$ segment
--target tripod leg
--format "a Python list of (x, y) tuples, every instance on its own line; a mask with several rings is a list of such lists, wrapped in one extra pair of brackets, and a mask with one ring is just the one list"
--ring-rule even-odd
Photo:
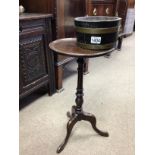
[(58, 147), (57, 152), (58, 153), (60, 153), (64, 148), (68, 141), (70, 135), (73, 127), (78, 120), (77, 115), (73, 116), (75, 117), (70, 118), (70, 119), (67, 124), (67, 132), (66, 137), (60, 146)]
[(104, 132), (100, 130), (96, 127), (96, 119), (94, 115), (89, 113), (84, 112), (82, 115), (82, 120), (89, 121), (91, 124), (93, 128), (98, 134), (102, 136), (107, 137), (109, 136), (108, 132)]
[(67, 112), (67, 117), (70, 118), (74, 117), (75, 113), (75, 106), (72, 106), (71, 112)]

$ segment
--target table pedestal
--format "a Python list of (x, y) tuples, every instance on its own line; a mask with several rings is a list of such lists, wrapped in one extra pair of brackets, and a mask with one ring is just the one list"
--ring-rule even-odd
[(58, 153), (60, 153), (64, 148), (67, 143), (73, 127), (77, 122), (82, 120), (89, 121), (91, 124), (93, 128), (98, 134), (102, 136), (107, 137), (109, 136), (108, 132), (104, 132), (100, 130), (96, 127), (96, 119), (94, 115), (89, 113), (83, 112), (82, 108), (83, 100), (83, 75), (84, 63), (84, 59), (83, 57), (79, 57), (77, 61), (78, 65), (78, 80), (77, 87), (76, 98), (75, 103), (76, 101), (76, 106), (72, 106), (72, 111), (67, 113), (68, 117), (70, 118), (67, 124), (67, 133), (65, 138), (61, 145), (58, 147), (57, 152)]

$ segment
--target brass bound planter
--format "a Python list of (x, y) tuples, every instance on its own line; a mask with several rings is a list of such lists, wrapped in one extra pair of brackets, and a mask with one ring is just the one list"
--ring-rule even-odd
[(79, 47), (87, 49), (98, 50), (106, 50), (112, 48), (114, 48), (116, 45), (117, 38), (120, 25), (121, 18), (117, 17), (107, 16), (86, 16), (84, 17), (78, 17), (74, 19), (76, 31), (77, 43)]

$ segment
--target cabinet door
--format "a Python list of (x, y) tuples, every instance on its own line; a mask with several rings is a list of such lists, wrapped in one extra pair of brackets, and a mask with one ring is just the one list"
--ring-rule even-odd
[(22, 78), (20, 78), (20, 83), (22, 86), (22, 90), (20, 89), (21, 91), (25, 91), (33, 87), (42, 81), (47, 79), (48, 77), (47, 73), (48, 75), (46, 60), (45, 38), (45, 35), (39, 31), (35, 31), (33, 32), (24, 34), (20, 36), (19, 48), (19, 52), (20, 58), (19, 57), (20, 63), (20, 76), (22, 76)]

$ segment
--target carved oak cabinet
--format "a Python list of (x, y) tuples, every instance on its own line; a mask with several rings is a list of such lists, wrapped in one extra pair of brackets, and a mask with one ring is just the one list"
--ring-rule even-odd
[(43, 86), (48, 86), (48, 90), (50, 96), (51, 95), (55, 92), (54, 71), (53, 58), (52, 52), (49, 52), (49, 48), (48, 45), (49, 43), (52, 39), (51, 27), (51, 23), (52, 15), (50, 14), (35, 14), (25, 13), (21, 15), (20, 14), (19, 21), (19, 70), (19, 86), (20, 98), (21, 98), (42, 87)]
[[(20, 0), (20, 5), (23, 5), (25, 9), (26, 12), (48, 13), (49, 13), (53, 14), (54, 20), (55, 22), (52, 23), (53, 31), (53, 40), (61, 38), (71, 37), (75, 37), (74, 22), (74, 17), (80, 16), (84, 16), (87, 14), (86, 11), (86, 0), (38, 0)], [(64, 65), (73, 60), (75, 58), (60, 55), (58, 54), (54, 54), (55, 73), (56, 87), (57, 91), (60, 92), (63, 90), (63, 82)], [(84, 66), (84, 72), (87, 73), (88, 69), (88, 60), (86, 60)]]

